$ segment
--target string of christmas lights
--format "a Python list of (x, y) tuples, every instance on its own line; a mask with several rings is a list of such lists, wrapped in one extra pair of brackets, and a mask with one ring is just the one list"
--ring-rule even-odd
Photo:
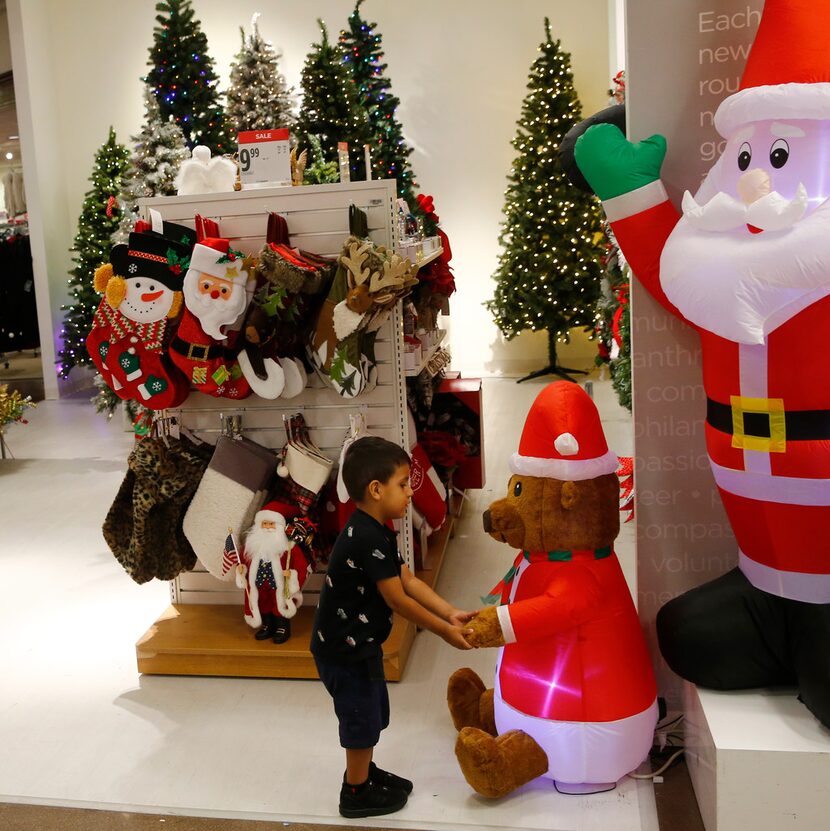
[(570, 185), (558, 159), (558, 147), (565, 133), (582, 118), (581, 106), (574, 87), (569, 54), (551, 37), (550, 22), (545, 18), (546, 38), (538, 48), (539, 56), (533, 63), (513, 146), (517, 152), (505, 192), (504, 219), (499, 239), (502, 249), (496, 273), (494, 298), (485, 304), (507, 340), (526, 330), (548, 331), (551, 366), (555, 366), (556, 344), (568, 341), (569, 329), (581, 327), (593, 332), (596, 315), (595, 307), (599, 292), (602, 229), (598, 200)]

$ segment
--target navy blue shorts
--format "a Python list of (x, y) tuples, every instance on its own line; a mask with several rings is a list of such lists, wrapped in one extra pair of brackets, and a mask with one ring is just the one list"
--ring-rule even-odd
[(339, 722), (340, 746), (349, 749), (363, 749), (373, 747), (378, 743), (381, 731), (389, 725), (389, 701), (381, 657), (354, 663), (337, 663), (315, 657), (315, 662), (322, 682), (333, 699), (335, 712)]

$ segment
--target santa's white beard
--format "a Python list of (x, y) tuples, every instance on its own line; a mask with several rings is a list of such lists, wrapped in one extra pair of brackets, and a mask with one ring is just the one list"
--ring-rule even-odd
[(667, 297), (690, 322), (729, 340), (747, 344), (762, 344), (769, 333), (811, 304), (830, 293), (830, 207), (826, 201), (812, 213), (783, 231), (752, 234), (745, 228), (724, 232), (697, 230), (686, 217), (682, 217), (666, 243), (660, 261), (661, 285)]
[(268, 529), (255, 525), (246, 533), (245, 544), (245, 552), (252, 560), (256, 559), (273, 563), (278, 562), (280, 557), (288, 548), (288, 541), (283, 528)]
[(194, 270), (189, 270), (186, 275), (183, 284), (183, 290), (186, 306), (199, 320), (203, 331), (214, 340), (220, 341), (226, 338), (228, 334), (223, 330), (235, 323), (245, 310), (247, 303), (247, 295), (245, 286), (234, 284), (232, 293), (228, 299), (213, 299), (209, 295), (201, 294), (198, 289), (200, 273)]

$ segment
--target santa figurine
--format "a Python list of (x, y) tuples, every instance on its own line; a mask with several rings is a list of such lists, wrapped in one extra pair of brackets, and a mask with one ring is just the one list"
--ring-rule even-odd
[(196, 390), (216, 397), (243, 398), (251, 393), (250, 385), (243, 376), (234, 347), (255, 283), (255, 277), (246, 267), (244, 254), (232, 249), (227, 239), (205, 238), (195, 246), (183, 284), (185, 310), (176, 336), (171, 345), (171, 357)]
[(190, 228), (164, 222), (161, 233), (146, 230), (130, 232), (128, 243), (112, 247), (110, 262), (97, 269), (95, 275), (95, 289), (104, 295), (95, 314), (93, 326), (86, 340), (86, 346), (94, 364), (109, 387), (122, 399), (135, 399), (151, 410), (179, 406), (189, 394), (187, 380), (173, 365), (167, 354), (170, 333), (169, 324), (177, 319), (182, 309), (182, 283), (196, 235)]
[(826, 726), (830, 726), (830, 427), (830, 386), (823, 381), (826, 370), (826, 334), (830, 326), (830, 185), (826, 164), (830, 150), (830, 0), (767, 0), (739, 90), (720, 103), (714, 123), (726, 147), (694, 195), (685, 193), (680, 213), (669, 200), (659, 175), (667, 145), (660, 135), (632, 144), (610, 123), (589, 127), (575, 144), (576, 165), (602, 201), (622, 251), (637, 278), (667, 310), (688, 322), (701, 336), (704, 386), (707, 398), (706, 443), (714, 477), (738, 543), (738, 568), (667, 603), (656, 618), (660, 647), (667, 662), (682, 677), (709, 688), (736, 689), (782, 684), (798, 686), (801, 700)]
[(246, 533), (242, 554), (242, 562), (237, 566), (236, 584), (245, 590), (244, 618), (250, 627), (259, 629), (254, 637), (259, 641), (272, 638), (274, 643), (281, 644), (291, 637), (291, 622), (303, 600), (301, 590), (309, 571), (309, 559), (302, 549), (289, 535), (288, 521), (297, 513), (296, 509), (284, 503), (270, 502), (255, 515), (254, 523)]

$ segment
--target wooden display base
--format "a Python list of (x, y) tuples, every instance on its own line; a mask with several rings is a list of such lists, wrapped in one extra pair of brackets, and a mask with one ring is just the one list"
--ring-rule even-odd
[[(204, 604), (172, 604), (139, 640), (136, 645), (138, 672), (149, 674), (317, 679), (319, 675), (308, 647), (315, 609), (308, 606), (301, 607), (292, 622), (292, 638), (279, 646), (270, 641), (255, 641), (253, 629), (244, 622), (240, 605)], [(415, 625), (395, 615), (391, 635), (383, 645), (385, 674), (388, 681), (400, 681), (417, 629)], [(429, 585), (434, 587), (457, 516), (451, 512), (442, 528), (430, 537), (426, 562), (431, 568), (416, 571), (417, 576)]]

